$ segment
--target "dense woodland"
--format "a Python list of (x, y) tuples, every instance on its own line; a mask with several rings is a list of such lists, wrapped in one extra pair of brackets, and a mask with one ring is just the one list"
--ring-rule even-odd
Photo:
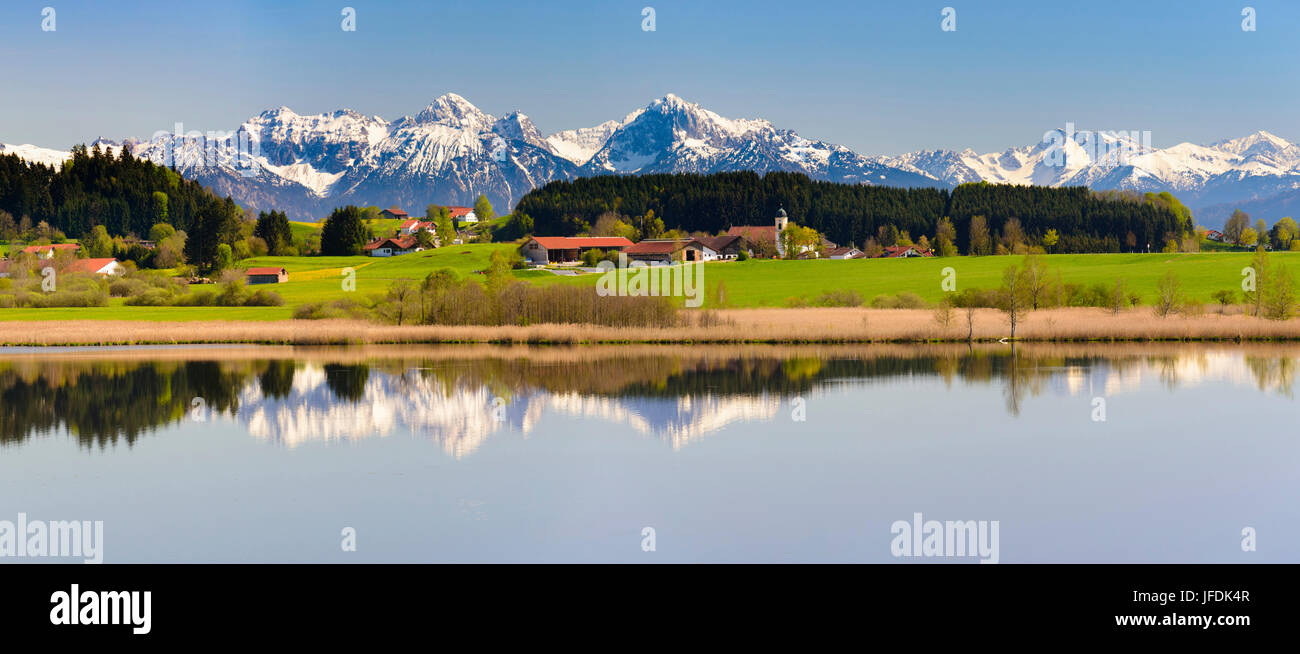
[(522, 198), (514, 213), (528, 218), (534, 234), (571, 235), (587, 232), (600, 215), (612, 212), (626, 216), (635, 227), (644, 215), (660, 218), (667, 227), (713, 233), (737, 225), (770, 225), (778, 209), (784, 207), (793, 222), (818, 230), (835, 243), (860, 245), (885, 233), (907, 231), (913, 240), (923, 235), (934, 240), (942, 218), (950, 218), (960, 252), (971, 253), (971, 222), (981, 215), (992, 233), (993, 247), (1010, 220), (1015, 219), (1025, 241), (1037, 243), (1053, 229), (1059, 238), (1051, 248), (1052, 252), (1112, 252), (1160, 249), (1170, 241), (1181, 242), (1194, 230), (1190, 212), (1171, 195), (1095, 192), (1083, 187), (1054, 188), (974, 183), (952, 189), (916, 188), (911, 189), (814, 181), (803, 174), (736, 172), (706, 175), (684, 174), (594, 177), (552, 182)]
[[(98, 238), (94, 232), (111, 237), (159, 238), (155, 226), (164, 225), (163, 235), (182, 231), (186, 259), (206, 269), (216, 264), (222, 245), (233, 247), (246, 241), (251, 227), (245, 226), (242, 209), (229, 198), (219, 198), (195, 181), (187, 180), (172, 170), (132, 156), (125, 149), (116, 157), (98, 148), (73, 147), (71, 159), (58, 169), (24, 161), (15, 155), (0, 156), (0, 237), (53, 241)], [(125, 253), (113, 252), (110, 244), (110, 252), (134, 259), (145, 256), (144, 252)]]

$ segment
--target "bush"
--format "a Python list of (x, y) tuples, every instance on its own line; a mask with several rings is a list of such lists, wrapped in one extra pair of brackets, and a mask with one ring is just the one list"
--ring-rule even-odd
[(902, 292), (892, 296), (883, 294), (875, 296), (871, 303), (872, 308), (893, 309), (915, 309), (924, 308), (928, 306), (924, 299), (914, 293), (908, 292)]
[(125, 300), (124, 304), (128, 306), (166, 306), (171, 304), (173, 299), (173, 294), (163, 289), (155, 288), (150, 288), (142, 293), (129, 297)]
[(343, 318), (359, 319), (369, 317), (369, 309), (360, 303), (350, 299), (340, 299), (329, 303), (321, 302), (304, 304), (296, 307), (293, 313), (293, 319), (313, 320)]
[(245, 301), (243, 306), (260, 306), (264, 307), (271, 306), (283, 306), (285, 303), (284, 299), (277, 293), (266, 289), (259, 289), (251, 294)]
[(858, 307), (863, 305), (864, 301), (863, 297), (856, 291), (852, 290), (839, 290), (835, 291), (828, 291), (819, 296), (815, 302), (816, 305), (827, 307)]

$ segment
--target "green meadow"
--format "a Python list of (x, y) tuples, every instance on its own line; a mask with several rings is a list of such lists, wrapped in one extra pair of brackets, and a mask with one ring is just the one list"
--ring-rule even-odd
[[(287, 300), (284, 307), (126, 307), (115, 297), (106, 308), (0, 309), (0, 320), (83, 319), (128, 320), (274, 320), (291, 318), (294, 307), (308, 302), (325, 302), (349, 296), (343, 290), (344, 271), (350, 267), (355, 273), (355, 294), (360, 298), (383, 293), (395, 279), (419, 279), (438, 268), (451, 268), (467, 279), (481, 279), (492, 250), (515, 247), (510, 244), (474, 244), (442, 248), (392, 258), (352, 257), (259, 257), (240, 262), (247, 267), (275, 266), (288, 269), (289, 282), (268, 287)], [(953, 268), (958, 288), (999, 286), (1004, 268), (1021, 264), (1021, 256), (939, 258), (720, 262), (703, 264), (708, 307), (720, 282), (725, 289), (726, 308), (787, 306), (794, 297), (811, 302), (827, 291), (853, 290), (869, 301), (876, 295), (912, 292), (933, 303), (941, 298), (944, 268)], [(1242, 269), (1250, 264), (1252, 253), (1237, 252), (1184, 254), (1095, 254), (1046, 256), (1049, 274), (1067, 283), (1112, 285), (1119, 278), (1148, 304), (1155, 299), (1158, 280), (1169, 270), (1181, 280), (1186, 296), (1209, 303), (1215, 290), (1241, 290)], [(530, 283), (594, 285), (599, 275), (561, 276), (542, 270), (517, 270), (513, 275)], [(1300, 277), (1300, 252), (1271, 253), (1271, 261), (1285, 264), (1291, 273)]]

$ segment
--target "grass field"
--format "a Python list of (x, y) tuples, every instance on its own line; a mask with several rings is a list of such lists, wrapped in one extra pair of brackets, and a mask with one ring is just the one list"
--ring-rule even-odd
[[(245, 266), (282, 266), (288, 270), (290, 282), (269, 287), (287, 300), (284, 307), (126, 307), (116, 298), (105, 308), (0, 309), (0, 320), (54, 320), (77, 319), (173, 321), (220, 320), (279, 320), (291, 317), (294, 306), (348, 297), (342, 290), (344, 268), (354, 269), (357, 297), (384, 293), (393, 280), (404, 278), (418, 280), (437, 268), (451, 268), (467, 278), (481, 279), (492, 250), (515, 247), (511, 244), (473, 244), (444, 248), (391, 258), (351, 257), (260, 257), (240, 262)], [(705, 264), (704, 281), (709, 290), (724, 283), (727, 308), (782, 307), (794, 296), (811, 302), (826, 291), (854, 290), (868, 300), (877, 295), (912, 292), (933, 303), (942, 297), (942, 270), (950, 266), (956, 273), (957, 288), (999, 286), (1003, 269), (1022, 262), (1018, 256), (940, 258), (721, 262)], [(1045, 257), (1051, 276), (1059, 270), (1064, 283), (1112, 285), (1119, 277), (1148, 304), (1155, 298), (1158, 279), (1171, 270), (1181, 279), (1187, 296), (1209, 303), (1213, 292), (1224, 289), (1241, 290), (1242, 269), (1250, 264), (1251, 253), (1202, 253), (1194, 254), (1121, 254), (1053, 255)], [(562, 276), (539, 270), (515, 270), (516, 277), (534, 284), (595, 285), (598, 275)], [(1284, 263), (1292, 274), (1300, 278), (1300, 253), (1272, 253), (1271, 261)]]

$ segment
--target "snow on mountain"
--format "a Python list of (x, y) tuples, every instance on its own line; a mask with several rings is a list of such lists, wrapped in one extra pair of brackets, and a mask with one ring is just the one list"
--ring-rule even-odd
[(550, 146), (551, 151), (577, 165), (582, 165), (589, 161), (595, 153), (601, 149), (612, 133), (624, 123), (616, 120), (610, 120), (593, 127), (561, 131), (546, 137), (546, 142)]
[[(341, 204), (400, 205), (418, 212), (428, 203), (469, 205), (482, 193), (504, 211), (529, 191), (553, 180), (595, 175), (752, 170), (802, 172), (818, 180), (879, 185), (948, 187), (976, 181), (1146, 191), (1173, 191), (1193, 209), (1253, 201), (1261, 206), (1290, 206), (1291, 202), (1269, 204), (1268, 198), (1300, 192), (1300, 147), (1265, 131), (1206, 145), (1186, 143), (1156, 149), (1137, 134), (1052, 130), (1036, 143), (983, 154), (970, 150), (926, 150), (895, 156), (865, 156), (840, 145), (809, 139), (760, 119), (729, 119), (670, 93), (619, 120), (544, 135), (525, 114), (515, 111), (499, 118), (484, 112), (456, 93), (446, 93), (415, 114), (391, 121), (349, 110), (302, 116), (285, 107), (265, 111), (224, 134), (195, 134), (126, 141), (134, 154), (171, 166), (252, 210), (280, 208), (296, 219), (318, 219)], [(0, 153), (59, 166), (70, 154), (31, 145), (0, 145)], [(117, 144), (101, 140), (101, 146), (116, 154)]]
[[(29, 144), (11, 145), (0, 143), (0, 155), (16, 155), (26, 161), (42, 164), (56, 168), (60, 168), (64, 162), (71, 158), (71, 151), (45, 148)], [(120, 152), (121, 145), (101, 138), (88, 145), (88, 149), (97, 144), (102, 151), (115, 156)]]

